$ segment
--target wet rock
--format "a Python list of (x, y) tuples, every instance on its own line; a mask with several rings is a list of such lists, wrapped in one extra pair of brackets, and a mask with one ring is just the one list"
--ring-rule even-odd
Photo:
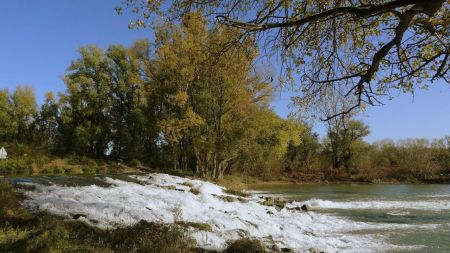
[(272, 197), (265, 197), (263, 202), (261, 202), (262, 205), (271, 206), (275, 205), (274, 204), (274, 198)]
[(83, 214), (73, 214), (72, 217), (73, 219), (77, 219), (82, 218), (80, 217), (86, 218), (87, 216)]
[(307, 204), (303, 204), (301, 207), (301, 210), (304, 211), (316, 211), (320, 209), (320, 208), (312, 206)]
[(286, 206), (287, 202), (287, 201), (281, 198), (266, 197), (263, 202), (260, 202), (260, 204), (268, 206), (274, 206), (279, 210), (283, 209)]
[(240, 197), (237, 198), (239, 202), (244, 203), (248, 203), (249, 201), (250, 200)]
[(294, 251), (292, 249), (288, 248), (281, 248), (280, 251), (283, 252), (290, 253), (294, 253)]
[(283, 199), (278, 199), (280, 198), (274, 200), (274, 205), (281, 210), (282, 209), (286, 206), (287, 201)]
[(225, 202), (233, 202), (238, 201), (238, 199), (234, 197), (230, 196), (217, 196), (218, 198)]

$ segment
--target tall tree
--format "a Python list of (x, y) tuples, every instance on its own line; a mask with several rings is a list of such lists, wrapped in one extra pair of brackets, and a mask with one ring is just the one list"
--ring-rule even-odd
[[(111, 156), (125, 160), (138, 159), (144, 159), (147, 144), (155, 141), (148, 136), (148, 127), (156, 127), (150, 124), (149, 119), (153, 115), (147, 115), (147, 108), (148, 104), (146, 100), (145, 80), (141, 75), (141, 64), (149, 61), (149, 43), (145, 41), (137, 41), (130, 49), (120, 46), (113, 46), (109, 47), (105, 55), (109, 61), (109, 74), (111, 77), (111, 83), (110, 94), (112, 106), (111, 113), (111, 126), (113, 131), (111, 135), (112, 145)], [(156, 136), (154, 134), (149, 136)], [(149, 156), (153, 154), (148, 153)]]
[(16, 133), (15, 126), (13, 121), (12, 112), (12, 108), (10, 99), (10, 95), (8, 91), (9, 90), (3, 89), (5, 90), (0, 90), (0, 142), (5, 142), (11, 140), (16, 137), (15, 136), (15, 131)]
[(162, 107), (161, 119), (159, 123), (164, 138), (172, 149), (174, 167), (191, 168), (197, 173), (204, 174), (209, 173), (216, 178), (221, 177), (236, 157), (239, 142), (235, 136), (245, 122), (251, 108), (261, 105), (267, 106), (266, 101), (270, 99), (272, 89), (271, 85), (252, 72), (252, 63), (257, 55), (256, 46), (252, 40), (246, 40), (241, 47), (223, 51), (223, 47), (233, 38), (239, 35), (235, 30), (220, 26), (208, 30), (206, 20), (198, 13), (191, 13), (184, 16), (180, 25), (166, 24), (157, 29), (157, 43), (154, 78), (156, 93), (160, 95)]
[(36, 138), (39, 144), (48, 149), (53, 151), (56, 140), (58, 133), (59, 109), (59, 105), (54, 95), (51, 91), (45, 94), (45, 100), (41, 107), (37, 117), (34, 123), (35, 123)]
[(104, 156), (110, 142), (111, 130), (111, 100), (110, 93), (112, 77), (108, 71), (108, 61), (104, 58), (104, 51), (92, 45), (79, 50), (80, 58), (72, 62), (64, 79), (67, 86), (67, 92), (61, 98), (62, 107), (61, 110), (61, 117), (63, 136), (61, 143), (66, 150), (80, 154), (100, 157)]
[(19, 85), (13, 93), (11, 97), (11, 113), (13, 121), (15, 128), (15, 132), (14, 136), (16, 141), (22, 142), (31, 140), (31, 125), (36, 116), (37, 112), (38, 112), (37, 107), (34, 91), (30, 86), (23, 86)]
[(327, 136), (327, 147), (331, 154), (332, 163), (334, 168), (344, 168), (348, 176), (352, 175), (351, 174), (350, 169), (351, 169), (352, 163), (355, 157), (355, 154), (358, 150), (359, 144), (363, 141), (363, 137), (367, 136), (369, 133), (369, 129), (367, 125), (360, 121), (352, 120), (345, 116), (340, 116), (332, 119), (328, 129)]

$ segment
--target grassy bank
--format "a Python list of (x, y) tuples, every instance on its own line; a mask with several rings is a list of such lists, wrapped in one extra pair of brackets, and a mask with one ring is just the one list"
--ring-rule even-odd
[(0, 160), (0, 176), (22, 176), (45, 175), (84, 175), (107, 174), (137, 173), (155, 171), (180, 176), (212, 181), (221, 185), (233, 192), (241, 192), (250, 185), (258, 184), (309, 183), (450, 183), (450, 174), (446, 173), (436, 174), (438, 173), (428, 174), (416, 169), (414, 173), (408, 170), (399, 168), (391, 168), (351, 169), (348, 174), (344, 169), (300, 169), (292, 171), (273, 171), (273, 173), (255, 174), (251, 174), (241, 175), (239, 171), (235, 171), (233, 175), (224, 175), (224, 177), (219, 179), (214, 179), (210, 177), (199, 177), (193, 174), (192, 170), (183, 170), (161, 169), (151, 168), (137, 160), (133, 160), (128, 162), (123, 162), (101, 159), (94, 159), (83, 156), (67, 155), (69, 156), (59, 156), (50, 154), (44, 150), (33, 150), (28, 146), (17, 145), (8, 149), (9, 154), (9, 158), (5, 160)]
[(0, 175), (5, 175), (9, 176), (14, 175), (63, 175), (78, 174), (121, 173), (129, 173), (138, 172), (146, 167), (141, 166), (138, 164), (125, 164), (111, 161), (88, 159), (90, 158), (76, 156), (62, 157), (42, 155), (32, 155), (34, 154), (17, 157), (11, 157), (5, 160), (0, 160)]

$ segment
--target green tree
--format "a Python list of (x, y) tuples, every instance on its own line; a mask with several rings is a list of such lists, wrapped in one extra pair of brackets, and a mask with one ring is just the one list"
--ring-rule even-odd
[(299, 145), (302, 141), (300, 133), (305, 131), (304, 126), (299, 122), (291, 118), (284, 120), (279, 117), (276, 113), (266, 108), (256, 107), (248, 109), (249, 113), (242, 125), (240, 135), (236, 136), (238, 141), (236, 150), (237, 152), (236, 161), (233, 165), (234, 169), (254, 176), (270, 178), (282, 174), (283, 162), (288, 151), (289, 145)]
[(111, 99), (110, 95), (111, 83), (111, 76), (108, 70), (108, 61), (104, 58), (104, 51), (92, 45), (79, 50), (81, 57), (72, 62), (64, 79), (67, 86), (67, 92), (61, 96), (61, 121), (62, 139), (60, 142), (62, 150), (79, 154), (100, 157), (104, 156), (110, 142), (111, 130)]
[(311, 173), (318, 169), (319, 164), (318, 162), (320, 149), (321, 147), (319, 140), (319, 137), (317, 133), (313, 133), (310, 127), (305, 127), (305, 130), (300, 132), (300, 138), (301, 142), (297, 145), (294, 143), (290, 142), (288, 148), (285, 159), (285, 163), (286, 169), (288, 173)]
[(34, 93), (33, 89), (29, 86), (23, 86), (19, 85), (13, 93), (11, 97), (11, 113), (13, 121), (15, 131), (13, 135), (16, 141), (20, 142), (24, 142), (31, 139), (33, 137), (30, 133), (32, 132), (31, 126), (35, 118), (38, 111)]
[(346, 116), (342, 116), (331, 119), (327, 134), (327, 139), (325, 144), (328, 151), (331, 155), (332, 164), (334, 168), (344, 168), (349, 177), (351, 174), (350, 170), (357, 154), (362, 146), (363, 142), (363, 138), (369, 134), (369, 127), (362, 122), (355, 120), (351, 120)]
[(10, 97), (8, 90), (4, 89), (5, 90), (0, 90), (0, 142), (5, 142), (15, 138), (15, 125), (13, 121), (12, 112), (12, 107)]
[(120, 46), (113, 46), (109, 47), (105, 55), (109, 62), (109, 74), (111, 78), (110, 96), (111, 100), (111, 125), (112, 129), (111, 138), (112, 147), (111, 156), (125, 160), (138, 159), (143, 160), (146, 149), (146, 144), (155, 141), (148, 138), (148, 128), (153, 126), (147, 119), (150, 115), (146, 115), (147, 107), (145, 88), (145, 81), (140, 74), (141, 72), (141, 64), (149, 61), (149, 43), (145, 41), (137, 41), (130, 49)]
[(36, 134), (35, 138), (38, 143), (49, 150), (53, 150), (56, 143), (56, 139), (58, 135), (59, 109), (59, 105), (52, 91), (45, 94), (46, 98), (39, 111), (38, 116), (35, 122), (36, 128)]

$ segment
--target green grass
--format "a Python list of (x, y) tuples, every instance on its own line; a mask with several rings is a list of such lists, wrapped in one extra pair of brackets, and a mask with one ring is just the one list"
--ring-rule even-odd
[(137, 173), (141, 171), (135, 167), (108, 161), (90, 159), (85, 157), (72, 156), (62, 157), (51, 156), (43, 154), (33, 154), (35, 155), (21, 156), (11, 156), (5, 160), (0, 160), (0, 175), (11, 176), (47, 175), (76, 175), (85, 174), (89, 175), (98, 174)]

